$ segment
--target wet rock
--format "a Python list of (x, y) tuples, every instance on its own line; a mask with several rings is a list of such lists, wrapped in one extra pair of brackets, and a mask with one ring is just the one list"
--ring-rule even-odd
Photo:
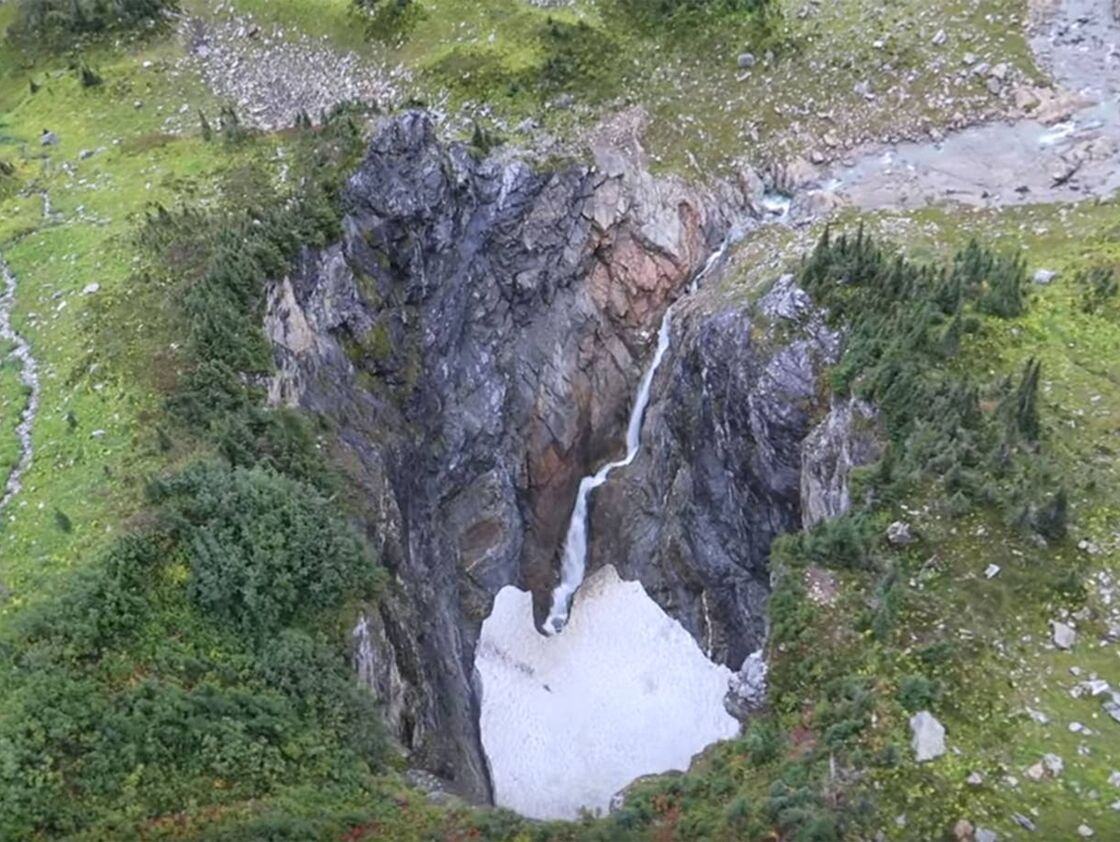
[(1074, 645), (1076, 641), (1076, 632), (1072, 627), (1065, 623), (1060, 621), (1052, 621), (1052, 640), (1055, 646), (1060, 649), (1067, 650), (1071, 649)]
[(808, 433), (822, 365), (836, 356), (839, 336), (830, 331), (806, 294), (785, 277), (757, 302), (711, 313), (682, 311), (670, 350), (655, 381), (642, 438), (649, 443), (640, 450), (634, 463), (595, 492), (592, 502), (589, 565), (614, 564), (624, 578), (641, 580), (652, 598), (687, 628), (713, 659), (736, 668), (763, 643), (765, 632), (763, 601), (768, 588), (767, 549), (775, 535), (798, 527), (802, 441)]
[(926, 762), (942, 756), (946, 752), (945, 737), (945, 728), (929, 711), (921, 711), (912, 716), (909, 722), (912, 735), (912, 745), (917, 762)]

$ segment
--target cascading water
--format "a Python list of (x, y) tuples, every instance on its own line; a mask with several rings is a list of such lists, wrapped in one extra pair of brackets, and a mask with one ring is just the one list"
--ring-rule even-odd
[[(550, 612), (544, 626), (545, 633), (550, 635), (559, 633), (567, 623), (572, 599), (585, 578), (588, 541), (587, 526), (589, 497), (592, 491), (604, 484), (613, 470), (628, 466), (634, 461), (640, 448), (642, 423), (649, 403), (653, 380), (670, 345), (674, 304), (665, 311), (658, 333), (658, 343), (653, 357), (640, 382), (627, 427), (625, 457), (602, 466), (597, 472), (581, 480), (565, 540), (561, 566), (561, 581), (553, 591)], [(717, 251), (710, 256), (702, 270), (695, 275), (689, 287), (689, 292), (694, 291), (702, 280), (722, 259), (731, 243), (741, 235), (740, 229), (734, 229), (723, 241)]]

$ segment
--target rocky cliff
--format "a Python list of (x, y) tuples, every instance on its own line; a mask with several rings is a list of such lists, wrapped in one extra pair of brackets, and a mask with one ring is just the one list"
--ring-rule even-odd
[(556, 557), (580, 477), (619, 447), (632, 393), (651, 345), (651, 330), (728, 226), (711, 197), (677, 182), (653, 179), (644, 171), (639, 150), (616, 138), (602, 147), (594, 166), (572, 165), (547, 173), (512, 157), (482, 159), (464, 145), (438, 143), (430, 118), (414, 112), (385, 123), (346, 189), (345, 239), (333, 248), (306, 254), (296, 272), (276, 284), (270, 295), (266, 327), (276, 346), (279, 372), (271, 388), (272, 400), (310, 410), (330, 426), (329, 447), (352, 481), (394, 583), (390, 597), (354, 631), (361, 674), (383, 701), (391, 730), (419, 764), (444, 777), (467, 797), (484, 801), (490, 794), (477, 734), (477, 706), (471, 678), (475, 641), (496, 591), (511, 583), (533, 591), (541, 618), (555, 577)]
[[(359, 675), (382, 702), (389, 729), (417, 765), (435, 773), (468, 799), (486, 801), (492, 793), (479, 737), (473, 662), (479, 631), (498, 590), (509, 584), (532, 591), (539, 625), (556, 579), (560, 547), (580, 478), (621, 451), (629, 406), (661, 316), (712, 252), (742, 197), (711, 195), (678, 182), (652, 178), (627, 132), (603, 138), (592, 166), (573, 165), (546, 172), (511, 156), (482, 158), (462, 144), (441, 144), (427, 115), (414, 112), (385, 122), (346, 188), (345, 240), (333, 247), (305, 254), (298, 268), (271, 290), (266, 322), (280, 370), (271, 387), (272, 401), (304, 408), (322, 418), (327, 446), (350, 478), (358, 507), (393, 579), (388, 599), (363, 616), (353, 635)], [(817, 370), (837, 355), (839, 341), (788, 277), (754, 305), (725, 306), (691, 299), (680, 309), (671, 352), (656, 381), (639, 458), (592, 498), (591, 569), (611, 561), (684, 624), (713, 658), (736, 668), (763, 642), (768, 548), (775, 535), (800, 524), (802, 453), (818, 402)]]
[(602, 488), (593, 502), (590, 568), (612, 562), (626, 578), (639, 579), (664, 609), (683, 623), (712, 658), (738, 670), (748, 655), (765, 643), (765, 598), (769, 590), (768, 550), (776, 535), (800, 526), (802, 445), (819, 408), (819, 371), (839, 353), (840, 337), (829, 330), (809, 299), (787, 275), (755, 304), (724, 307), (700, 299), (684, 310), (647, 417), (643, 450), (631, 469)]

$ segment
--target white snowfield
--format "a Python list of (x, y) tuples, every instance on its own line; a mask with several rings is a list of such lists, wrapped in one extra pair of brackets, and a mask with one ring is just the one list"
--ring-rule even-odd
[(496, 803), (531, 818), (572, 819), (583, 809), (606, 812), (612, 795), (642, 775), (687, 768), (692, 757), (710, 743), (738, 735), (739, 723), (725, 711), (722, 701), (732, 672), (708, 660), (694, 639), (648, 596), (639, 582), (623, 582), (610, 565), (588, 578), (575, 596), (568, 623), (561, 634), (545, 638), (534, 629), (530, 594), (509, 586), (498, 592), (492, 612), (483, 625), (475, 662), (481, 682), (481, 736), (492, 774)]

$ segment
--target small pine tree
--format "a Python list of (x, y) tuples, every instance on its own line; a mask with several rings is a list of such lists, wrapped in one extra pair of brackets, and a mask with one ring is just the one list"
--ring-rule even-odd
[(213, 135), (212, 127), (205, 113), (201, 111), (199, 112), (201, 135), (202, 139), (206, 142), (211, 142)]
[(1040, 437), (1041, 428), (1037, 405), (1041, 366), (1041, 362), (1035, 359), (1030, 359), (1027, 363), (1020, 384), (1015, 393), (1014, 423), (1016, 428), (1028, 442), (1037, 442)]
[(68, 533), (72, 532), (72, 521), (62, 510), (56, 507), (54, 511), (54, 520), (57, 528), (64, 533)]
[(79, 69), (79, 77), (82, 87), (89, 88), (100, 86), (103, 81), (102, 76), (86, 64), (82, 63)]
[(1034, 519), (1035, 529), (1046, 539), (1056, 541), (1062, 540), (1067, 536), (1068, 518), (1068, 496), (1064, 488), (1060, 488), (1049, 502), (1038, 511)]
[(68, 428), (71, 432), (75, 431), (78, 428), (79, 424), (76, 414), (71, 410), (66, 413), (66, 420)]

